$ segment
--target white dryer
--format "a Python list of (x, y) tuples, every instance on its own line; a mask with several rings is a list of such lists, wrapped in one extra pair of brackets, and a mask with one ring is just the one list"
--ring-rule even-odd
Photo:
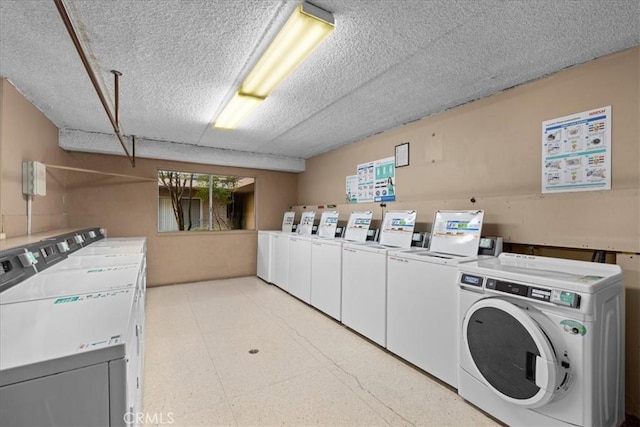
[(462, 397), (507, 424), (522, 426), (618, 426), (624, 421), (624, 305), (621, 267), (614, 265), (503, 253), (499, 257), (460, 265), (460, 310), (461, 336), (458, 392)]

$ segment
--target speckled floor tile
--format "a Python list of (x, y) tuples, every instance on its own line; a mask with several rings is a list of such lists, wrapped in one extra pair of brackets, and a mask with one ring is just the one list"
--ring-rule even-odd
[[(152, 288), (148, 290), (145, 337), (144, 414), (148, 419), (145, 425), (166, 425), (170, 413), (173, 425), (186, 426), (238, 425), (243, 426), (282, 425), (366, 425), (461, 426), (496, 425), (494, 421), (462, 400), (454, 391), (402, 361), (287, 293), (254, 277), (243, 278)], [(259, 353), (249, 354), (251, 349), (257, 349)]]
[(320, 368), (285, 381), (280, 382), (256, 392), (244, 395), (231, 400), (230, 405), (239, 425), (248, 426), (300, 426), (319, 425), (342, 426), (383, 426), (387, 423), (367, 404), (324, 368)]

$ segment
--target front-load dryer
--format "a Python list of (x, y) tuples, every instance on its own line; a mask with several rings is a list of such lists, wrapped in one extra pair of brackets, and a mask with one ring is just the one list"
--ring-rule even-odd
[(624, 378), (623, 374), (624, 312), (622, 274), (620, 266), (504, 253), (497, 258), (461, 264), (459, 268), (461, 337), (458, 392), (463, 398), (509, 425), (528, 426), (618, 426), (624, 419)]

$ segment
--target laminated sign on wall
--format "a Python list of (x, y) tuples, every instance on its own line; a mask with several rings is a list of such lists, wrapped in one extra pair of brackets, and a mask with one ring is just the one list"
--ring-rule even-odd
[(359, 203), (396, 201), (395, 176), (395, 157), (390, 157), (357, 165), (357, 174), (346, 176), (346, 197), (348, 203)]
[(542, 122), (542, 193), (602, 190), (607, 190), (611, 188), (611, 106), (608, 106)]

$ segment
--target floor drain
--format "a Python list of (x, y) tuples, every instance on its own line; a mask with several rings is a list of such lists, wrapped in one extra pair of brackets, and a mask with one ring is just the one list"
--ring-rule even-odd
[(259, 350), (257, 349), (251, 349), (250, 351), (249, 349), (249, 354), (255, 354), (259, 352)]

